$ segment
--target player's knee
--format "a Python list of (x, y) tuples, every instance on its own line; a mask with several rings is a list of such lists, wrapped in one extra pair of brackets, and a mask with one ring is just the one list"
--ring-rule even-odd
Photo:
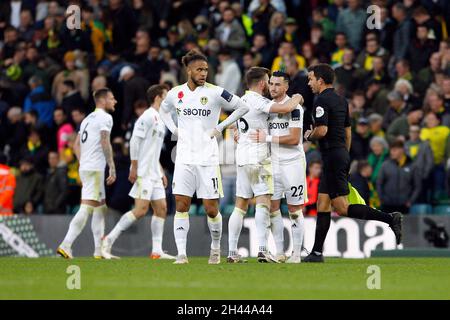
[(292, 212), (292, 214), (295, 214), (297, 215), (297, 217), (293, 219), (295, 219), (299, 216), (298, 215), (299, 210), (301, 212), (303, 208), (301, 205), (289, 205), (288, 203), (288, 209), (290, 217)]
[(134, 211), (133, 213), (137, 219), (141, 218), (146, 215), (147, 211), (148, 211), (148, 207), (144, 206), (138, 206), (132, 211)]
[(209, 217), (213, 218), (217, 216), (218, 212), (218, 208), (216, 206), (212, 205), (206, 205), (204, 206), (205, 212)]
[(176, 211), (181, 212), (188, 212), (190, 208), (189, 208), (190, 206), (188, 202), (182, 201), (180, 201), (176, 203)]
[(167, 215), (167, 205), (165, 204), (161, 204), (163, 205), (158, 205), (158, 206), (154, 208), (154, 215), (159, 216), (157, 217), (165, 218)]

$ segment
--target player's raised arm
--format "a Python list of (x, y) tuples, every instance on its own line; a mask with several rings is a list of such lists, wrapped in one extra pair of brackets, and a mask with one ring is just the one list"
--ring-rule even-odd
[(101, 130), (100, 135), (101, 133), (101, 144), (103, 152), (104, 155), (109, 168), (109, 176), (106, 180), (108, 186), (114, 183), (116, 179), (116, 171), (114, 162), (113, 158), (113, 154), (112, 147), (110, 141), (110, 132), (106, 130)]
[(275, 103), (271, 105), (270, 110), (271, 113), (287, 113), (291, 112), (295, 109), (296, 109), (299, 104), (302, 105), (304, 101), (302, 95), (298, 94), (294, 94), (289, 100), (283, 103)]
[(224, 89), (220, 88), (222, 91), (221, 96), (222, 104), (230, 107), (235, 109), (226, 119), (216, 126), (217, 132), (221, 133), (224, 129), (232, 124), (246, 114), (250, 109), (248, 105), (243, 100), (236, 96), (230, 93)]
[(172, 97), (171, 90), (167, 95), (165, 99), (162, 101), (160, 109), (160, 116), (166, 126), (174, 135), (178, 135), (178, 129), (172, 117), (171, 112), (175, 107), (173, 101)]

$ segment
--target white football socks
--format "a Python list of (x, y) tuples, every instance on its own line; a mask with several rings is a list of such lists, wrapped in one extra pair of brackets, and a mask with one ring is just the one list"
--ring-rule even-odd
[(68, 231), (61, 245), (61, 247), (70, 249), (73, 243), (82, 231), (85, 226), (90, 214), (92, 214), (94, 210), (94, 207), (88, 205), (82, 204), (77, 212), (71, 221)]
[(228, 230), (228, 236), (229, 252), (228, 256), (236, 256), (238, 253), (238, 247), (237, 249), (239, 237), (242, 229), (244, 217), (246, 213), (245, 211), (239, 208), (235, 207), (229, 219)]
[(277, 255), (285, 254), (284, 253), (284, 227), (283, 220), (280, 209), (277, 209), (279, 210), (270, 213), (270, 225), (273, 237), (275, 242)]
[(154, 215), (153, 214), (151, 222), (152, 244), (152, 252), (155, 253), (163, 253), (162, 246), (163, 235), (165, 219)]
[(270, 216), (269, 209), (266, 205), (262, 204), (256, 204), (255, 216), (255, 220), (257, 235), (259, 250), (259, 252), (267, 252), (267, 243), (268, 237), (270, 230)]
[(299, 210), (295, 212), (290, 212), (289, 214), (291, 222), (291, 227), (293, 243), (293, 255), (300, 255), (301, 253), (302, 248), (305, 229), (304, 228), (304, 218), (302, 210)]
[(216, 217), (212, 218), (208, 216), (207, 219), (208, 226), (210, 231), (212, 241), (211, 244), (211, 249), (220, 249), (220, 244), (222, 233), (222, 216), (220, 212), (219, 212)]
[(174, 233), (176, 245), (177, 247), (178, 255), (186, 255), (186, 250), (187, 236), (189, 229), (189, 213), (187, 212), (180, 212), (176, 211), (174, 219)]
[(111, 232), (107, 235), (110, 245), (114, 245), (113, 244), (117, 239), (120, 235), (120, 234), (126, 230), (137, 220), (135, 216), (132, 211), (128, 211), (128, 212), (124, 214), (115, 226)]
[(107, 208), (106, 205), (100, 205), (102, 206), (95, 207), (93, 211), (93, 214), (91, 224), (91, 229), (93, 233), (95, 249), (94, 255), (96, 256), (100, 256), (101, 254), (101, 242), (104, 235), (105, 225), (105, 216)]

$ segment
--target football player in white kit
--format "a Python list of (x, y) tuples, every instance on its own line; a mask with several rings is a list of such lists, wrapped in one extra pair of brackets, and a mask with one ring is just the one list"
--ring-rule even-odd
[(131, 167), (129, 177), (129, 181), (134, 183), (129, 195), (135, 199), (135, 205), (134, 209), (124, 214), (114, 228), (104, 239), (102, 245), (102, 255), (107, 259), (118, 258), (111, 254), (111, 249), (114, 243), (121, 233), (128, 229), (135, 221), (143, 217), (148, 212), (150, 203), (153, 210), (153, 215), (151, 223), (152, 237), (152, 252), (150, 257), (153, 259), (175, 259), (175, 257), (164, 253), (162, 249), (162, 244), (164, 225), (165, 219), (167, 215), (167, 207), (165, 193), (165, 184), (167, 181), (160, 165), (159, 160), (166, 130), (164, 124), (160, 118), (159, 111), (161, 103), (165, 98), (167, 94), (167, 88), (163, 85), (153, 85), (147, 91), (147, 99), (150, 106), (137, 120), (135, 124), (130, 142), (130, 149)]
[[(269, 136), (264, 130), (260, 130), (250, 136), (255, 142), (271, 141), (271, 153), (274, 181), (274, 193), (271, 199), (270, 217), (271, 223), (271, 230), (275, 241), (277, 253), (276, 259), (281, 262), (294, 263), (300, 263), (304, 231), (303, 205), (308, 201), (307, 196), (306, 171), (306, 160), (302, 142), (303, 109), (299, 104), (291, 113), (279, 114), (271, 113), (269, 121)], [(290, 99), (286, 94), (289, 87), (289, 77), (286, 73), (277, 71), (272, 74), (269, 83), (270, 94), (274, 102), (282, 103)], [(293, 248), (292, 256), (286, 261), (284, 251), (284, 226), (280, 208), (281, 198), (286, 197), (291, 225)]]
[[(219, 209), (219, 198), (222, 194), (222, 190), (217, 139), (225, 128), (240, 118), (249, 111), (249, 107), (240, 98), (231, 94), (224, 89), (205, 82), (208, 72), (207, 58), (200, 52), (192, 50), (183, 57), (183, 64), (186, 68), (188, 79), (187, 83), (173, 88), (162, 103), (161, 108), (161, 117), (171, 132), (178, 136), (177, 151), (173, 181), (173, 192), (176, 202), (176, 213), (174, 219), (174, 234), (178, 252), (176, 264), (183, 264), (188, 263), (186, 252), (186, 244), (189, 227), (189, 218), (188, 213), (192, 197), (196, 192), (197, 198), (202, 198), (212, 239), (209, 264), (220, 264), (220, 243), (222, 231), (222, 219)], [(218, 122), (222, 105), (235, 109), (231, 115), (219, 124)], [(170, 113), (174, 108), (177, 112), (178, 120), (178, 129), (175, 124)]]
[(272, 164), (268, 141), (254, 142), (249, 135), (260, 130), (268, 132), (268, 121), (270, 113), (291, 113), (303, 99), (301, 95), (297, 94), (283, 102), (272, 101), (264, 97), (269, 94), (269, 78), (270, 72), (267, 68), (253, 67), (245, 75), (247, 85), (249, 89), (242, 98), (250, 107), (250, 111), (238, 121), (238, 129), (239, 135), (236, 153), (237, 170), (236, 193), (236, 199), (235, 208), (229, 220), (229, 254), (227, 260), (230, 263), (246, 262), (238, 255), (237, 245), (243, 222), (243, 218), (247, 211), (249, 199), (256, 197), (256, 206), (255, 219), (259, 249), (258, 256), (258, 262), (278, 262), (267, 250), (268, 231), (270, 227), (270, 199), (274, 191)]
[(104, 234), (106, 206), (105, 201), (105, 195), (104, 176), (106, 164), (108, 164), (109, 170), (109, 175), (106, 181), (107, 185), (113, 184), (116, 179), (116, 172), (110, 140), (110, 134), (113, 124), (113, 117), (107, 112), (113, 112), (115, 104), (117, 103), (111, 90), (107, 88), (98, 89), (93, 95), (96, 106), (96, 110), (89, 114), (82, 122), (80, 126), (80, 130), (76, 139), (74, 149), (76, 155), (80, 162), (79, 173), (82, 184), (82, 191), (80, 208), (73, 218), (70, 224), (69, 229), (63, 241), (57, 249), (58, 254), (67, 259), (73, 258), (71, 247), (74, 241), (82, 231), (91, 213), (92, 217), (91, 227), (93, 232), (95, 248), (94, 257), (98, 259), (103, 258), (101, 254), (101, 244)]

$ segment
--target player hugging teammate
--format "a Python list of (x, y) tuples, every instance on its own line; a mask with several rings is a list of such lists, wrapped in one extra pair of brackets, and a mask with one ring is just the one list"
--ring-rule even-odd
[[(164, 222), (166, 216), (165, 185), (166, 180), (159, 162), (159, 158), (166, 126), (178, 139), (173, 184), (176, 206), (173, 229), (178, 253), (174, 264), (188, 264), (186, 248), (189, 228), (189, 210), (194, 192), (203, 203), (211, 236), (209, 264), (219, 264), (221, 256), (222, 217), (219, 211), (219, 198), (223, 196), (219, 160), (218, 138), (222, 136), (222, 131), (233, 123), (237, 124), (235, 138), (237, 142), (236, 157), (237, 172), (235, 209), (229, 219), (228, 234), (229, 253), (226, 262), (233, 263), (247, 262), (238, 253), (238, 241), (249, 202), (254, 197), (256, 201), (255, 219), (258, 243), (258, 262), (300, 263), (304, 231), (303, 204), (307, 202), (306, 163), (302, 142), (303, 112), (303, 97), (299, 94), (288, 97), (289, 77), (285, 72), (275, 72), (271, 75), (267, 68), (251, 67), (244, 76), (248, 90), (241, 99), (218, 86), (207, 83), (208, 65), (206, 56), (193, 49), (182, 60), (188, 78), (187, 82), (168, 91), (161, 85), (151, 86), (147, 93), (149, 109), (137, 120), (130, 143), (131, 166), (129, 180), (134, 184), (130, 194), (135, 200), (135, 208), (123, 215), (110, 234), (103, 238), (105, 210), (104, 173), (107, 162), (109, 169), (108, 185), (115, 181), (115, 169), (109, 136), (112, 126), (112, 118), (107, 112), (114, 111), (115, 100), (111, 91), (105, 88), (93, 93), (97, 109), (81, 123), (75, 150), (80, 162), (80, 176), (83, 184), (81, 206), (71, 223), (67, 234), (57, 251), (63, 257), (72, 258), (72, 243), (82, 231), (90, 214), (93, 214), (92, 225), (95, 243), (95, 258), (117, 258), (110, 253), (115, 240), (138, 219), (144, 216), (151, 204), (154, 212), (152, 223), (153, 250), (151, 258), (175, 258), (164, 253), (161, 245)], [(391, 226), (399, 243), (401, 239), (401, 213), (388, 214), (359, 204), (347, 204), (350, 132), (347, 102), (332, 91), (334, 72), (328, 65), (318, 65), (309, 72), (309, 84), (316, 96), (314, 111), (315, 129), (305, 131), (305, 139), (318, 140), (324, 159), (324, 167), (319, 188), (318, 214), (315, 247), (306, 261), (323, 262), (322, 248), (330, 222), (331, 205), (340, 214), (359, 219), (384, 221)], [(293, 241), (293, 253), (288, 259), (284, 254), (283, 222), (279, 204), (284, 196), (287, 201)], [(221, 107), (234, 109), (230, 116), (218, 125)], [(272, 230), (277, 252), (275, 256), (268, 251), (268, 238)], [(171, 116), (177, 112), (177, 126)]]

